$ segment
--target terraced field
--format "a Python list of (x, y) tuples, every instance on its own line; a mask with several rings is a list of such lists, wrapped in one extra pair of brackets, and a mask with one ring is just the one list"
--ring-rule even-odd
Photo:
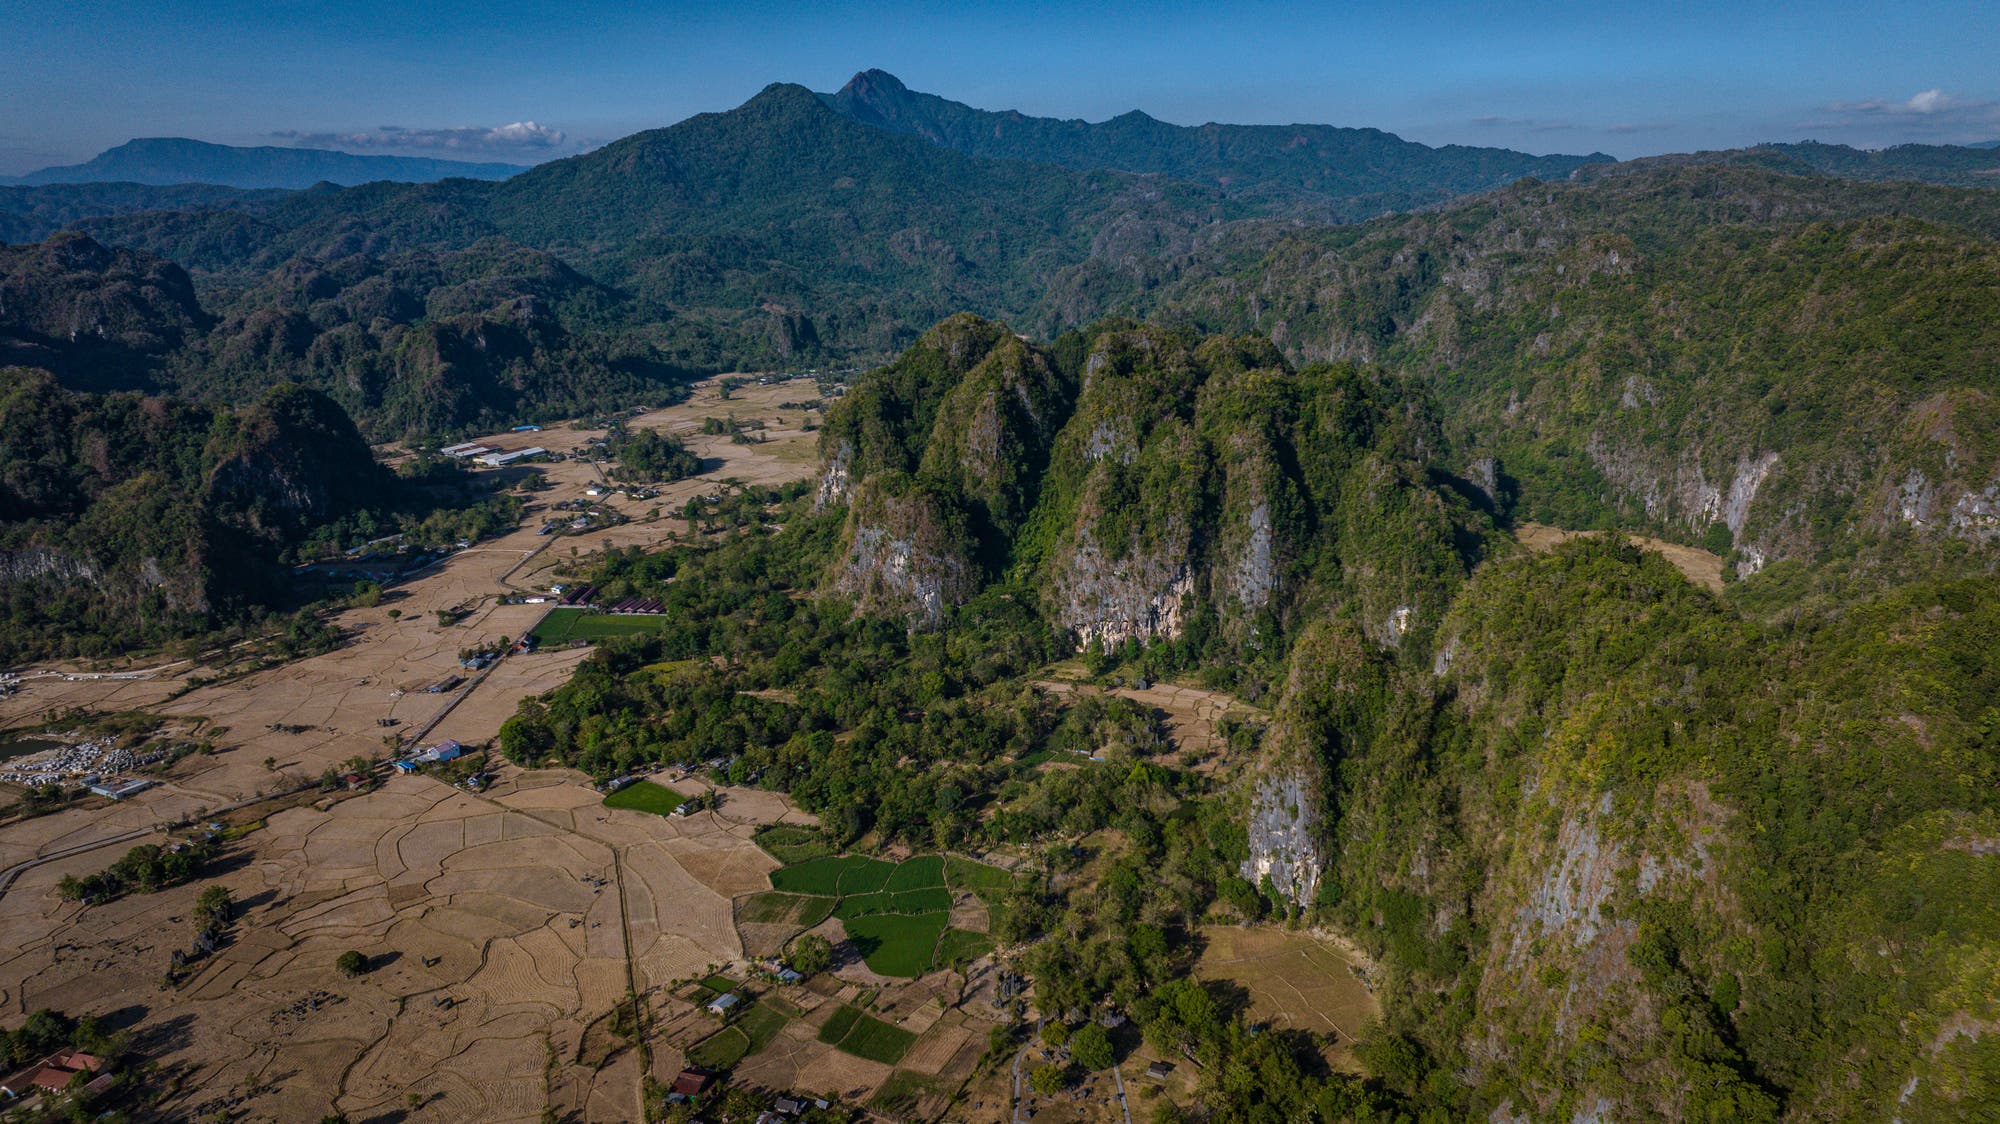
[(883, 976), (910, 978), (990, 950), (991, 940), (984, 933), (952, 928), (950, 921), (955, 902), (961, 892), (993, 897), (1012, 884), (1012, 875), (1003, 870), (961, 858), (936, 855), (917, 856), (899, 863), (853, 855), (808, 859), (771, 873), (772, 891), (741, 901), (737, 914), (738, 924), (787, 926), (795, 933), (816, 926), (830, 917), (839, 921), (849, 943), (871, 971)]
[(892, 1065), (900, 1061), (918, 1037), (914, 1033), (872, 1017), (851, 1006), (842, 1005), (821, 1027), (818, 1036), (819, 1040), (855, 1056)]

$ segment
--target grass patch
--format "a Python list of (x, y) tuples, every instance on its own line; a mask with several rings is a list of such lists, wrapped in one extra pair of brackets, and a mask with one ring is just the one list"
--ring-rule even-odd
[(835, 899), (821, 896), (799, 895), (772, 892), (754, 896), (745, 901), (740, 918), (744, 923), (784, 924), (810, 928), (825, 920), (835, 907)]
[(781, 862), (790, 865), (829, 855), (832, 849), (815, 829), (795, 825), (769, 825), (759, 830), (753, 838), (755, 843)]
[(884, 975), (909, 978), (921, 975), (930, 968), (940, 937), (947, 925), (947, 915), (942, 912), (914, 915), (890, 913), (843, 919), (843, 926), (870, 969)]
[(599, 613), (576, 607), (552, 609), (531, 633), (539, 644), (561, 644), (576, 640), (591, 641), (657, 632), (665, 626), (666, 618), (662, 616), (617, 616)]
[(690, 1062), (696, 1065), (718, 1070), (728, 1069), (750, 1053), (752, 1048), (750, 1037), (742, 1030), (732, 1025), (701, 1041), (689, 1049), (687, 1056)]
[(650, 781), (637, 781), (606, 796), (603, 803), (608, 807), (655, 813), (661, 815), (669, 815), (683, 804), (686, 798), (668, 788)]
[(945, 860), (945, 873), (947, 884), (954, 890), (970, 891), (984, 898), (1005, 893), (1013, 887), (1014, 875), (1000, 868), (953, 856)]
[(885, 888), (890, 891), (903, 891), (945, 886), (944, 861), (942, 856), (926, 855), (913, 858), (898, 865), (887, 881)]
[(737, 982), (722, 974), (716, 974), (708, 977), (702, 981), (702, 985), (718, 995), (732, 991), (739, 986)]

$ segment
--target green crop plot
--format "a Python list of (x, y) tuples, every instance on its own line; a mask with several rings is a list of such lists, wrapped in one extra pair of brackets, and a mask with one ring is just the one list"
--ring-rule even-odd
[(785, 864), (796, 864), (829, 854), (829, 845), (815, 830), (794, 825), (770, 825), (758, 831), (753, 840), (769, 854)]
[(909, 1031), (864, 1014), (859, 1015), (849, 1032), (835, 1045), (838, 1049), (858, 1057), (891, 1065), (897, 1064), (909, 1050), (917, 1036)]
[(1010, 872), (992, 866), (954, 856), (946, 858), (945, 865), (946, 882), (954, 890), (969, 891), (985, 897), (989, 894), (1000, 894), (1012, 888), (1014, 877)]
[(890, 876), (885, 887), (888, 891), (903, 891), (945, 886), (944, 861), (941, 856), (927, 855), (912, 858), (901, 863)]
[(953, 895), (947, 890), (939, 886), (929, 888), (899, 891), (891, 894), (892, 904), (891, 912), (909, 914), (950, 911)]
[(539, 644), (561, 644), (575, 640), (592, 641), (656, 632), (665, 626), (666, 618), (662, 616), (634, 616), (608, 615), (574, 607), (552, 609), (531, 632)]
[(842, 876), (839, 891), (843, 894), (866, 894), (883, 890), (898, 865), (881, 860), (860, 858), (850, 858), (851, 865)]
[(843, 1005), (836, 1010), (819, 1029), (817, 1036), (820, 1042), (837, 1045), (863, 1015), (854, 1007)]
[(854, 1007), (843, 1005), (820, 1028), (818, 1037), (821, 1042), (831, 1044), (852, 1055), (893, 1065), (900, 1061), (916, 1038), (915, 1034), (867, 1015)]
[(855, 864), (866, 860), (849, 857), (815, 859), (782, 868), (771, 873), (773, 889), (790, 893), (835, 896), (839, 894), (842, 875)]
[[(945, 941), (954, 894), (945, 884), (955, 873), (968, 885), (991, 892), (1011, 884), (1012, 876), (991, 866), (934, 855), (919, 855), (899, 864), (858, 856), (809, 859), (771, 873), (774, 892), (747, 900), (740, 917), (745, 923), (816, 925), (830, 914), (840, 919), (851, 943), (872, 970), (885, 975), (915, 978), (934, 966), (990, 951), (991, 941), (982, 934), (957, 932)], [(825, 902), (825, 910), (814, 910), (801, 903)], [(940, 952), (952, 959), (939, 961)]]
[(939, 941), (936, 960), (940, 965), (949, 966), (965, 960), (971, 960), (992, 951), (994, 944), (991, 935), (956, 929), (947, 929)]
[(835, 899), (822, 896), (789, 894), (773, 892), (753, 896), (745, 901), (740, 918), (744, 923), (785, 924), (808, 928), (817, 925), (831, 913), (835, 905)]
[(843, 920), (843, 927), (870, 969), (884, 975), (909, 978), (921, 975), (930, 968), (940, 936), (947, 926), (947, 913), (936, 912), (916, 915), (900, 914), (882, 914), (863, 916)]
[(848, 895), (840, 899), (834, 911), (835, 915), (844, 921), (859, 917), (891, 913), (895, 912), (894, 908), (893, 895), (886, 893)]
[(749, 1047), (746, 1056), (761, 1052), (782, 1031), (788, 1020), (783, 1013), (761, 1001), (753, 1004), (733, 1021), (732, 1027), (743, 1032), (749, 1040)]
[(721, 1030), (693, 1046), (686, 1056), (694, 1064), (717, 1070), (728, 1069), (751, 1052), (752, 1046), (749, 1036), (737, 1027), (732, 1025)]
[(603, 802), (607, 807), (640, 811), (664, 815), (672, 814), (686, 799), (675, 791), (649, 781), (638, 781), (608, 795)]

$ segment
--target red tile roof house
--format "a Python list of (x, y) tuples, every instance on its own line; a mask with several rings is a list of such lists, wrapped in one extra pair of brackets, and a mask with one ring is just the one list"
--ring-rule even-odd
[(690, 1067), (680, 1072), (672, 1086), (672, 1091), (687, 1096), (698, 1096), (707, 1089), (713, 1076), (704, 1070)]
[(43, 1091), (58, 1092), (67, 1089), (74, 1078), (81, 1073), (96, 1074), (104, 1067), (102, 1060), (93, 1055), (68, 1048), (55, 1052), (0, 1084), (0, 1091), (12, 1099)]

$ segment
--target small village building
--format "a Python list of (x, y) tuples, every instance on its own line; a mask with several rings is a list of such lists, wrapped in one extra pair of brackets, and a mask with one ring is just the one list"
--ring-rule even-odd
[(675, 1079), (671, 1087), (671, 1092), (684, 1098), (700, 1095), (708, 1089), (713, 1080), (713, 1075), (706, 1070), (698, 1067), (690, 1067), (682, 1070)]
[(479, 456), (480, 463), (493, 467), (501, 467), (520, 461), (546, 455), (548, 451), (544, 448), (532, 446), (526, 448), (509, 451), (492, 451)]
[(78, 1074), (99, 1074), (103, 1068), (103, 1061), (96, 1056), (74, 1049), (66, 1048), (53, 1053), (0, 1083), (0, 1092), (11, 1098), (18, 1098), (41, 1092), (59, 1092), (67, 1089)]
[(154, 787), (155, 781), (141, 778), (132, 778), (121, 780), (105, 780), (90, 784), (89, 789), (93, 794), (116, 800), (121, 800)]
[(1156, 1060), (1149, 1064), (1146, 1071), (1148, 1077), (1156, 1079), (1163, 1079), (1170, 1075), (1175, 1067), (1170, 1063)]
[(741, 999), (735, 992), (729, 992), (718, 997), (707, 1005), (708, 1012), (718, 1016), (725, 1016), (741, 1003)]

